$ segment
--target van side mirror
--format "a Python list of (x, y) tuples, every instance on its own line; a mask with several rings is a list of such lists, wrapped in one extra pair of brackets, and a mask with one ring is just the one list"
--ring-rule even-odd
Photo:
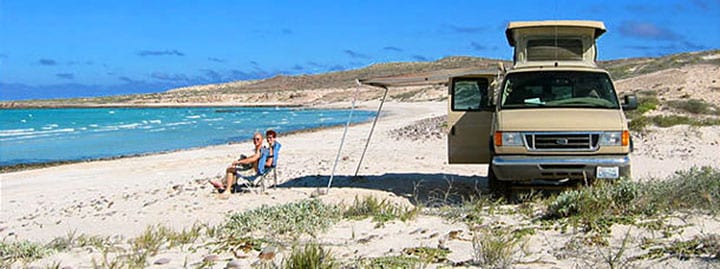
[(635, 94), (632, 94), (623, 96), (624, 101), (622, 105), (623, 110), (633, 110), (637, 109), (638, 104), (637, 100), (637, 96)]

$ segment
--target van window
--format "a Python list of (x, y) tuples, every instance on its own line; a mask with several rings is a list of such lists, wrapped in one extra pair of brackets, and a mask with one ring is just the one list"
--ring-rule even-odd
[(570, 60), (575, 60), (579, 61), (583, 60), (583, 42), (579, 39), (535, 39), (527, 41), (527, 61), (547, 61)]
[(540, 71), (538, 72), (521, 72), (508, 74), (505, 79), (501, 99), (501, 108), (567, 107), (609, 108), (614, 109), (620, 108), (611, 80), (607, 74), (599, 72), (555, 71)]
[(490, 106), (488, 95), (488, 89), (489, 83), (486, 78), (460, 78), (453, 80), (452, 91), (452, 110), (457, 111), (464, 111), (483, 110)]

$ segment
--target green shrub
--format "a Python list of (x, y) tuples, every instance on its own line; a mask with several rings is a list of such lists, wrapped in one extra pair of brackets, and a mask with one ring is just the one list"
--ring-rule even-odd
[(651, 118), (651, 120), (656, 126), (663, 127), (669, 127), (677, 125), (705, 126), (720, 125), (720, 119), (692, 119), (688, 117), (682, 116), (671, 115), (667, 116), (656, 116)]
[(130, 240), (130, 242), (134, 251), (142, 252), (146, 252), (150, 255), (156, 255), (160, 249), (164, 242), (168, 241), (169, 235), (171, 232), (167, 227), (161, 226), (153, 227), (155, 226), (149, 226), (141, 235), (134, 239)]
[(677, 125), (691, 125), (694, 121), (689, 118), (685, 116), (671, 115), (663, 116), (665, 115), (659, 115), (661, 116), (656, 116), (651, 118), (652, 123), (657, 126), (660, 127), (669, 127)]
[(547, 216), (557, 218), (567, 217), (577, 215), (592, 215), (597, 214), (622, 212), (629, 208), (638, 195), (639, 190), (639, 186), (635, 183), (628, 180), (622, 180), (616, 184), (601, 182), (596, 186), (575, 190), (567, 191), (560, 194), (552, 201), (549, 204), (547, 210)]
[(566, 191), (549, 200), (545, 214), (545, 219), (560, 219), (567, 218), (576, 225), (581, 225), (584, 229), (606, 232), (613, 223), (633, 223), (633, 216), (640, 215), (654, 215), (679, 210), (702, 210), (716, 215), (720, 209), (720, 171), (710, 167), (697, 168), (695, 167), (685, 171), (679, 171), (673, 176), (665, 180), (652, 181), (640, 183), (622, 180), (614, 184), (600, 184), (582, 189)]
[(230, 216), (228, 223), (224, 227), (224, 232), (232, 236), (240, 236), (257, 232), (275, 235), (286, 235), (299, 236), (305, 234), (315, 235), (318, 231), (323, 231), (340, 219), (341, 211), (337, 206), (325, 204), (316, 199), (312, 199), (278, 206), (270, 206), (264, 205), (259, 208), (249, 211), (235, 214)]
[(714, 256), (713, 260), (720, 260), (720, 235), (716, 234), (710, 234), (706, 235), (696, 236), (693, 239), (685, 241), (673, 241), (670, 245), (657, 248), (653, 248), (646, 254), (641, 257), (644, 258), (653, 258), (660, 257), (664, 255), (670, 255), (679, 259), (687, 259), (693, 257), (698, 257), (706, 255), (712, 257)]
[(636, 110), (638, 113), (643, 114), (649, 111), (655, 110), (659, 104), (659, 101), (655, 95), (652, 95), (648, 96), (642, 96), (638, 98), (638, 107)]
[(415, 218), (417, 215), (419, 210), (417, 207), (413, 208), (407, 208), (398, 206), (391, 203), (386, 199), (379, 200), (373, 196), (367, 196), (360, 200), (356, 195), (353, 205), (343, 209), (343, 217), (354, 219), (362, 219), (370, 217), (381, 225), (386, 222), (396, 219), (400, 219), (403, 221)]
[(27, 261), (31, 261), (39, 259), (47, 255), (52, 252), (52, 250), (42, 245), (28, 241), (10, 242), (6, 242), (2, 241), (4, 242), (0, 242), (0, 265), (8, 263), (8, 265), (16, 261), (20, 260)]
[(647, 126), (651, 125), (661, 127), (671, 127), (677, 125), (706, 126), (720, 125), (720, 119), (707, 118), (705, 119), (695, 119), (684, 116), (672, 115), (663, 116), (663, 115), (649, 117), (645, 116), (639, 116), (631, 119), (629, 126), (630, 131), (640, 131), (644, 130)]
[(645, 116), (637, 116), (639, 117), (632, 118), (628, 124), (628, 127), (630, 131), (637, 132), (643, 131), (647, 126), (651, 124), (651, 119)]
[(692, 99), (688, 100), (677, 100), (668, 102), (669, 106), (676, 109), (681, 110), (695, 114), (712, 114), (714, 110), (714, 106), (702, 100), (696, 99)]
[(361, 265), (359, 268), (377, 269), (396, 268), (418, 268), (420, 264), (420, 260), (416, 257), (408, 256), (385, 256), (383, 257), (377, 257), (364, 259), (360, 264)]
[(637, 199), (637, 203), (642, 206), (643, 213), (650, 214), (658, 212), (666, 212), (675, 210), (694, 209), (705, 210), (714, 214), (720, 213), (720, 170), (709, 167), (694, 167), (690, 169), (676, 172), (673, 176), (666, 180), (643, 183), (641, 187), (643, 191), (641, 196)]
[(484, 229), (474, 236), (472, 240), (473, 252), (473, 262), (483, 268), (508, 268), (512, 267), (514, 260), (513, 255), (519, 242), (519, 238), (514, 236), (513, 234), (504, 229), (491, 229)]
[(412, 248), (406, 248), (402, 251), (408, 255), (418, 257), (421, 262), (426, 263), (436, 263), (443, 262), (447, 261), (447, 256), (450, 252), (450, 250), (438, 248), (422, 247), (414, 247)]
[(431, 214), (436, 214), (444, 218), (456, 221), (462, 221), (471, 224), (482, 224), (485, 216), (492, 215), (499, 213), (500, 206), (507, 203), (503, 198), (499, 199), (495, 199), (488, 195), (483, 195), (481, 196), (470, 196), (470, 198), (465, 200), (460, 204), (452, 204), (443, 206), (431, 212)]
[(327, 251), (317, 244), (307, 244), (304, 248), (297, 247), (293, 247), (292, 253), (287, 257), (283, 259), (283, 264), (282, 268), (295, 269), (302, 269), (311, 268), (315, 269), (338, 268), (339, 266), (336, 262), (331, 252)]

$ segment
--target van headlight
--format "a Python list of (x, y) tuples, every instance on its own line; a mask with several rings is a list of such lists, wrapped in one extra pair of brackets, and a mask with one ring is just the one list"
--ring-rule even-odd
[(495, 132), (494, 139), (495, 145), (498, 146), (523, 146), (524, 144), (522, 136), (523, 135), (519, 132)]
[(629, 131), (625, 130), (626, 131), (609, 132), (605, 132), (601, 133), (599, 139), (598, 144), (601, 146), (625, 146), (629, 145), (629, 141), (630, 137)]

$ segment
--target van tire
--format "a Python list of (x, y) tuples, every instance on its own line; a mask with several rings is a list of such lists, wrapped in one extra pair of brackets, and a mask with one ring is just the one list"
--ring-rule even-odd
[(488, 170), (487, 176), (488, 182), (488, 187), (491, 194), (497, 198), (503, 198), (508, 199), (511, 195), (511, 182), (503, 181), (499, 180), (495, 175), (494, 170), (492, 165), (488, 165)]

